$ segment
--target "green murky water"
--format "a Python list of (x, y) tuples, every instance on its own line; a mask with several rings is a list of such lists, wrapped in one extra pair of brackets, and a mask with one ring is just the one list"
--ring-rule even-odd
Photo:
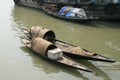
[[(85, 24), (68, 22), (51, 17), (42, 12), (38, 10), (20, 6), (15, 6), (12, 0), (1, 0), (0, 3), (1, 3), (0, 8), (0, 38), (0, 80), (119, 80), (120, 78), (120, 25), (119, 21), (115, 22), (109, 21), (93, 21), (89, 23)], [(77, 60), (81, 63), (87, 66), (95, 71), (97, 73), (90, 73), (82, 71), (59, 65), (49, 62), (41, 57), (34, 54), (23, 45), (20, 40), (19, 36), (23, 36), (23, 35), (19, 28), (28, 28), (35, 25), (38, 25), (55, 31), (57, 38), (59, 39), (70, 43), (84, 48), (94, 52), (100, 53), (100, 54), (114, 59), (118, 61), (115, 63), (109, 63), (103, 62), (93, 61)]]

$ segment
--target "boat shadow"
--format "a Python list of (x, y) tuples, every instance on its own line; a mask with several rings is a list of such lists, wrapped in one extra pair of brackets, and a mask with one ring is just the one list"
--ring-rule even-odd
[(85, 80), (89, 80), (87, 77), (83, 76), (79, 70), (71, 68), (67, 66), (59, 65), (47, 60), (46, 59), (42, 57), (38, 54), (34, 53), (36, 54), (33, 54), (34, 52), (23, 46), (24, 47), (20, 47), (20, 49), (26, 53), (26, 54), (32, 58), (32, 62), (34, 67), (36, 67), (41, 70), (42, 68), (42, 71), (46, 73), (47, 74), (52, 74), (61, 72), (61, 71), (69, 74), (75, 77), (84, 79)]
[(120, 29), (120, 20), (94, 20), (90, 22), (83, 25), (86, 25), (86, 27), (90, 27), (101, 28), (113, 28)]

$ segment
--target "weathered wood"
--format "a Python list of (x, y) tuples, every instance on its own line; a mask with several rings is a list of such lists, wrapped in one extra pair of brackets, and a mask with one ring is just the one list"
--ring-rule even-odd
[[(55, 45), (62, 50), (63, 50), (65, 55), (72, 57), (85, 59), (90, 60), (104, 61), (109, 62), (117, 62), (114, 60), (101, 55), (87, 50), (79, 47), (77, 46), (72, 45), (68, 43), (55, 39), (50, 41), (53, 43), (55, 44), (53, 45)], [(27, 31), (29, 32), (25, 33), (28, 37), (30, 34), (28, 33), (30, 33), (28, 29)]]
[[(60, 58), (59, 59), (55, 59), (55, 60), (49, 58), (49, 59), (47, 55), (44, 55), (47, 54), (47, 52), (45, 54), (40, 54), (40, 53), (42, 53), (42, 52), (44, 53), (44, 51), (46, 51), (46, 50), (40, 51), (42, 49), (44, 48), (43, 43), (39, 43), (39, 45), (34, 45), (34, 47), (37, 47), (37, 48), (33, 48), (30, 46), (31, 45), (31, 41), (26, 39), (26, 38), (21, 38), (22, 43), (25, 44), (26, 47), (32, 50), (38, 54), (40, 54), (43, 57), (49, 61), (53, 61), (57, 63), (62, 64), (73, 68), (72, 68), (79, 69), (79, 70), (87, 71), (87, 72), (94, 72), (91, 69), (87, 68), (87, 67), (73, 60), (70, 58), (64, 55)], [(40, 50), (36, 50), (39, 49), (38, 47), (41, 47)], [(35, 40), (36, 41), (36, 40), (39, 40), (40, 38), (38, 38)], [(34, 41), (34, 40), (33, 40)], [(36, 44), (36, 43), (35, 43)], [(45, 44), (44, 44), (45, 45)], [(39, 52), (40, 52), (40, 53)]]
[(45, 40), (39, 37), (35, 38), (34, 38), (31, 43), (31, 48), (38, 53), (41, 54), (48, 55), (46, 54), (49, 49), (53, 49), (57, 47), (52, 43)]

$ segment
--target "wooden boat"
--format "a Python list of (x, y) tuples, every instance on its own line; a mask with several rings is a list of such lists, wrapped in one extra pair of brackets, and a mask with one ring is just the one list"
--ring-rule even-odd
[[(93, 20), (88, 17), (87, 16), (84, 10), (85, 9), (79, 8), (69, 6), (68, 5), (69, 9), (71, 7), (71, 9), (68, 10), (68, 9), (67, 7), (66, 11), (63, 12), (64, 14), (65, 15), (61, 14), (63, 15), (59, 14), (59, 12), (58, 7), (57, 9), (58, 4), (50, 4), (47, 2), (42, 3), (42, 4), (36, 1), (32, 2), (34, 1), (29, 0), (25, 1), (26, 0), (14, 0), (14, 1), (16, 4), (30, 7), (35, 8), (42, 10), (49, 15), (54, 17), (57, 18), (64, 20), (76, 22), (87, 22)], [(79, 9), (79, 11), (75, 12), (71, 12), (71, 15), (67, 16), (69, 15), (66, 16), (65, 14), (68, 12), (72, 11), (73, 9), (77, 9), (78, 10)]]
[[(88, 22), (93, 20), (89, 18), (85, 15), (80, 15), (79, 17), (77, 16), (73, 16), (75, 17), (71, 16), (67, 17), (68, 16), (58, 14), (58, 12), (52, 12), (52, 11), (48, 9), (42, 8), (43, 11), (49, 15), (54, 17), (57, 18), (68, 21), (77, 22), (82, 22), (80, 23), (84, 22), (82, 23)], [(69, 7), (69, 6), (68, 5), (68, 7)]]
[[(53, 45), (49, 45), (51, 46), (47, 45), (47, 47), (43, 45), (45, 41), (45, 43), (48, 42), (46, 43), (50, 44), (48, 43), (53, 44), (41, 38), (35, 38), (33, 41), (34, 42), (38, 40), (42, 40), (44, 42), (41, 43), (42, 42), (38, 42), (40, 43), (42, 44), (36, 45), (37, 44), (36, 42), (34, 46), (33, 47), (32, 41), (28, 40), (27, 38), (22, 38), (21, 36), (21, 40), (24, 45), (31, 50), (42, 56), (44, 58), (48, 60), (49, 61), (50, 61), (64, 65), (77, 69), (89, 72), (92, 72), (92, 70), (79, 63), (64, 55), (63, 54), (60, 58), (52, 59), (54, 58), (49, 58), (48, 55), (49, 50), (53, 50), (51, 49), (55, 50), (52, 48), (57, 48)], [(48, 49), (45, 49), (46, 48)], [(37, 50), (38, 49), (40, 50)], [(41, 53), (42, 52), (44, 53)]]
[(67, 0), (14, 0), (15, 4), (17, 4), (31, 7), (41, 9), (43, 9), (46, 13), (51, 14), (54, 16), (65, 19), (69, 20), (74, 18), (68, 18), (67, 18), (63, 16), (60, 16), (56, 14), (53, 14), (57, 12), (63, 7), (66, 6), (71, 6), (76, 8), (80, 8), (84, 9), (88, 18), (87, 19), (85, 18), (86, 19), (77, 18), (77, 19), (75, 18), (73, 19), (82, 21), (85, 20), (83, 21), (88, 21), (92, 19), (93, 20), (99, 19), (102, 20), (120, 20), (120, 1), (118, 0), (69, 0), (71, 1)]
[[(76, 58), (80, 58), (90, 60), (102, 61), (109, 62), (117, 62), (114, 60), (101, 55), (87, 50), (76, 46), (62, 41), (55, 39), (55, 35), (53, 31), (43, 28), (43, 31), (41, 27), (41, 31), (40, 29), (39, 31), (40, 27), (37, 27), (36, 30), (33, 31), (33, 32), (29, 30), (23, 29), (22, 30), (24, 34), (26, 34), (29, 39), (32, 39), (32, 36), (35, 36), (40, 37), (49, 41), (53, 43), (59, 48), (62, 50), (63, 50), (64, 54), (70, 57)], [(38, 33), (37, 31), (38, 29)], [(33, 33), (35, 34), (32, 34)]]

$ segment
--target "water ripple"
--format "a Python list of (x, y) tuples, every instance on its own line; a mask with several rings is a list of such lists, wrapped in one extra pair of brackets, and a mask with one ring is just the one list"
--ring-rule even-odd
[(105, 44), (109, 46), (109, 47), (118, 51), (120, 51), (120, 47), (119, 47), (111, 42), (105, 42)]

